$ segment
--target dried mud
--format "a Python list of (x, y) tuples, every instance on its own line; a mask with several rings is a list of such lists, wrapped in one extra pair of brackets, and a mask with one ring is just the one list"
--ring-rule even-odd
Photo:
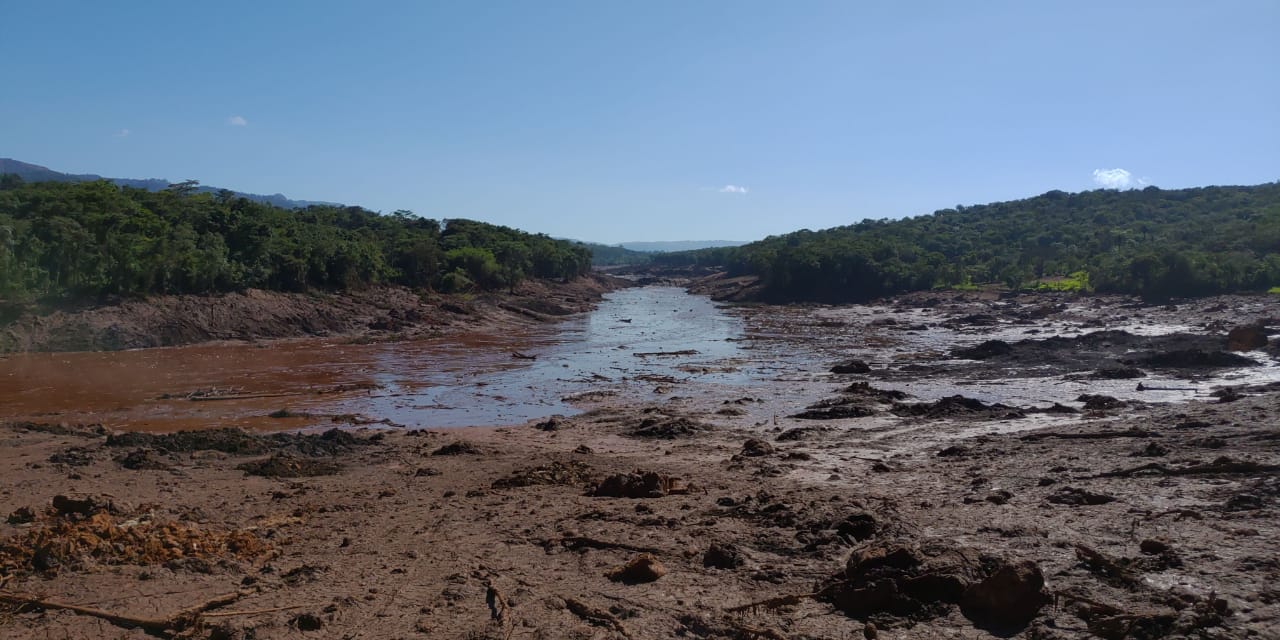
[[(525, 426), (441, 431), (385, 427), (274, 435), (224, 430), (163, 435), (119, 433), (119, 427), (16, 420), (0, 428), (0, 516), (0, 634), (7, 638), (193, 637), (198, 638), (1096, 638), (1280, 638), (1280, 389), (1269, 350), (1225, 351), (1227, 320), (1280, 314), (1271, 299), (1230, 298), (1151, 308), (1123, 299), (1021, 298), (930, 294), (861, 307), (739, 308), (745, 353), (720, 362), (692, 354), (673, 364), (691, 372), (654, 385), (649, 370), (598, 382), (577, 415), (532, 419)], [(1046, 336), (1078, 338), (1102, 329), (1135, 336), (1185, 334), (1225, 353), (1243, 353), (1255, 366), (1161, 371), (1132, 354), (1183, 350), (1117, 339), (1084, 362), (955, 358), (953, 353), (992, 340), (1041, 350)], [(243, 468), (267, 460), (332, 465), (327, 475), (260, 476)], [(1144, 378), (1090, 376), (1127, 358)], [(167, 619), (196, 606), (180, 623), (126, 630), (128, 619)], [(818, 421), (790, 417), (808, 408), (862, 410)], [(870, 365), (863, 374), (831, 374), (830, 366), (856, 358)], [(117, 461), (140, 450), (163, 467)], [(52, 605), (71, 604), (124, 617), (116, 620)]]

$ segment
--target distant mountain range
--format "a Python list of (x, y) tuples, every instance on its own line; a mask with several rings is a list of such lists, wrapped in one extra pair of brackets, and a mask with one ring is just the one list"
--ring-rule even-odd
[[(83, 182), (106, 180), (117, 185), (155, 191), (163, 190), (173, 184), (170, 180), (155, 178), (147, 179), (109, 178), (94, 174), (71, 174), (59, 172), (46, 167), (7, 158), (0, 158), (0, 174), (15, 174), (27, 182)], [(290, 199), (279, 193), (270, 195), (254, 194), (230, 190), (238, 197), (242, 197), (254, 201), (291, 209), (304, 208), (313, 205), (335, 205), (339, 203)], [(199, 192), (215, 193), (225, 190), (221, 187), (201, 185), (195, 189)]]
[(748, 243), (745, 241), (705, 240), (689, 240), (687, 241), (664, 241), (642, 242), (624, 242), (616, 245), (633, 251), (648, 252), (674, 252), (709, 248), (741, 246)]

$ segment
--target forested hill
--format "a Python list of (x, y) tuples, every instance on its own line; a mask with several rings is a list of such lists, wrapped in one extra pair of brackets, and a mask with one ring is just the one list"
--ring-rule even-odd
[(400, 211), (386, 216), (357, 207), (314, 206), (294, 211), (230, 194), (197, 193), (187, 184), (156, 192), (117, 185), (106, 181), (26, 183), (12, 176), (0, 176), (0, 303), (75, 296), (224, 292), (249, 287), (295, 292), (315, 288), (342, 290), (386, 282), (449, 291), (476, 291), (511, 286), (528, 277), (569, 279), (588, 272), (592, 255), (585, 247), (496, 225), (458, 219), (439, 222)]
[[(43, 182), (47, 181), (68, 182), (88, 182), (104, 180), (120, 186), (125, 186), (154, 191), (164, 190), (170, 186), (171, 181), (159, 178), (142, 179), (124, 178), (108, 178), (94, 174), (72, 174), (60, 172), (42, 166), (6, 158), (0, 158), (0, 175), (8, 174), (17, 176), (27, 182)], [(287, 208), (302, 208), (313, 205), (338, 205), (331, 202), (300, 200), (291, 199), (279, 193), (267, 195), (230, 191), (236, 197), (243, 197), (255, 201)], [(219, 187), (197, 185), (195, 191), (216, 194), (225, 190)]]
[(1072, 194), (1055, 190), (1029, 199), (937, 211), (933, 214), (899, 220), (872, 220), (816, 232), (804, 230), (736, 247), (655, 256), (654, 263), (673, 265), (722, 265), (733, 275), (757, 275), (763, 279), (765, 298), (776, 301), (860, 301), (900, 292), (996, 282), (1016, 288), (1050, 288), (1135, 293), (1152, 298), (1206, 295), (1224, 292), (1263, 291), (1280, 286), (1280, 182), (1261, 185), (1164, 190), (1153, 187), (1130, 191), (1100, 190)]

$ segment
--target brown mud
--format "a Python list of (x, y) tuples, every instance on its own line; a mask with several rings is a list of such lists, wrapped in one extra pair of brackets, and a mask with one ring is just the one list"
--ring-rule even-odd
[[(532, 419), (522, 426), (455, 430), (372, 427), (331, 430), (333, 419), (293, 408), (285, 426), (314, 430), (276, 434), (218, 430), (179, 434), (124, 433), (134, 412), (12, 416), (0, 432), (0, 591), (0, 634), (7, 638), (983, 638), (1271, 638), (1280, 635), (1280, 398), (1270, 321), (1280, 304), (1268, 298), (1233, 297), (1149, 308), (1126, 299), (968, 297), (936, 294), (855, 307), (749, 307), (733, 309), (736, 351), (629, 344), (633, 351), (698, 351), (673, 357), (637, 358), (624, 349), (584, 375), (577, 415)], [(1142, 378), (1094, 377), (1095, 366), (956, 358), (954, 352), (998, 339), (1016, 349), (1055, 335), (1075, 339), (1104, 329), (1142, 336), (1184, 334), (1209, 343), (1198, 348), (1250, 358), (1252, 366), (1203, 369), (1196, 360), (1163, 369), (1134, 360)], [(1098, 363), (1184, 348), (1116, 341), (1116, 348), (1097, 346)], [(1234, 352), (1216, 341), (1247, 320), (1269, 343)], [(855, 358), (869, 364), (862, 374), (832, 374), (831, 367)], [(816, 420), (786, 416), (842, 407), (859, 410)], [(652, 319), (629, 314), (627, 343)], [(559, 366), (553, 350), (524, 367)], [(183, 397), (178, 410), (222, 403)], [(109, 416), (105, 427), (75, 417)], [(608, 318), (604, 333), (626, 330)], [(270, 390), (254, 382), (241, 395)]]

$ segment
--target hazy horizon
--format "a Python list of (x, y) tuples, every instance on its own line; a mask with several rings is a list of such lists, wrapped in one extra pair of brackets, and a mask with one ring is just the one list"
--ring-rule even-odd
[(240, 191), (353, 204), (387, 212), (404, 208), (434, 218), (469, 218), (605, 244), (720, 238), (753, 240), (802, 228), (821, 229), (871, 218), (916, 216), (947, 207), (1016, 199), (1054, 190), (1254, 184), (1280, 179), (1280, 88), (1272, 81), (1280, 55), (1280, 4), (1244, 1), (1224, 3), (986, 3), (973, 7), (931, 1), (869, 7), (838, 3), (652, 3), (641, 9), (588, 3), (399, 6), (374, 11), (337, 3), (181, 5), (165, 9), (51, 2), (10, 7), (0, 53), (12, 62), (6, 99), (0, 103), (0, 155), (62, 171), (125, 178), (191, 179)]

